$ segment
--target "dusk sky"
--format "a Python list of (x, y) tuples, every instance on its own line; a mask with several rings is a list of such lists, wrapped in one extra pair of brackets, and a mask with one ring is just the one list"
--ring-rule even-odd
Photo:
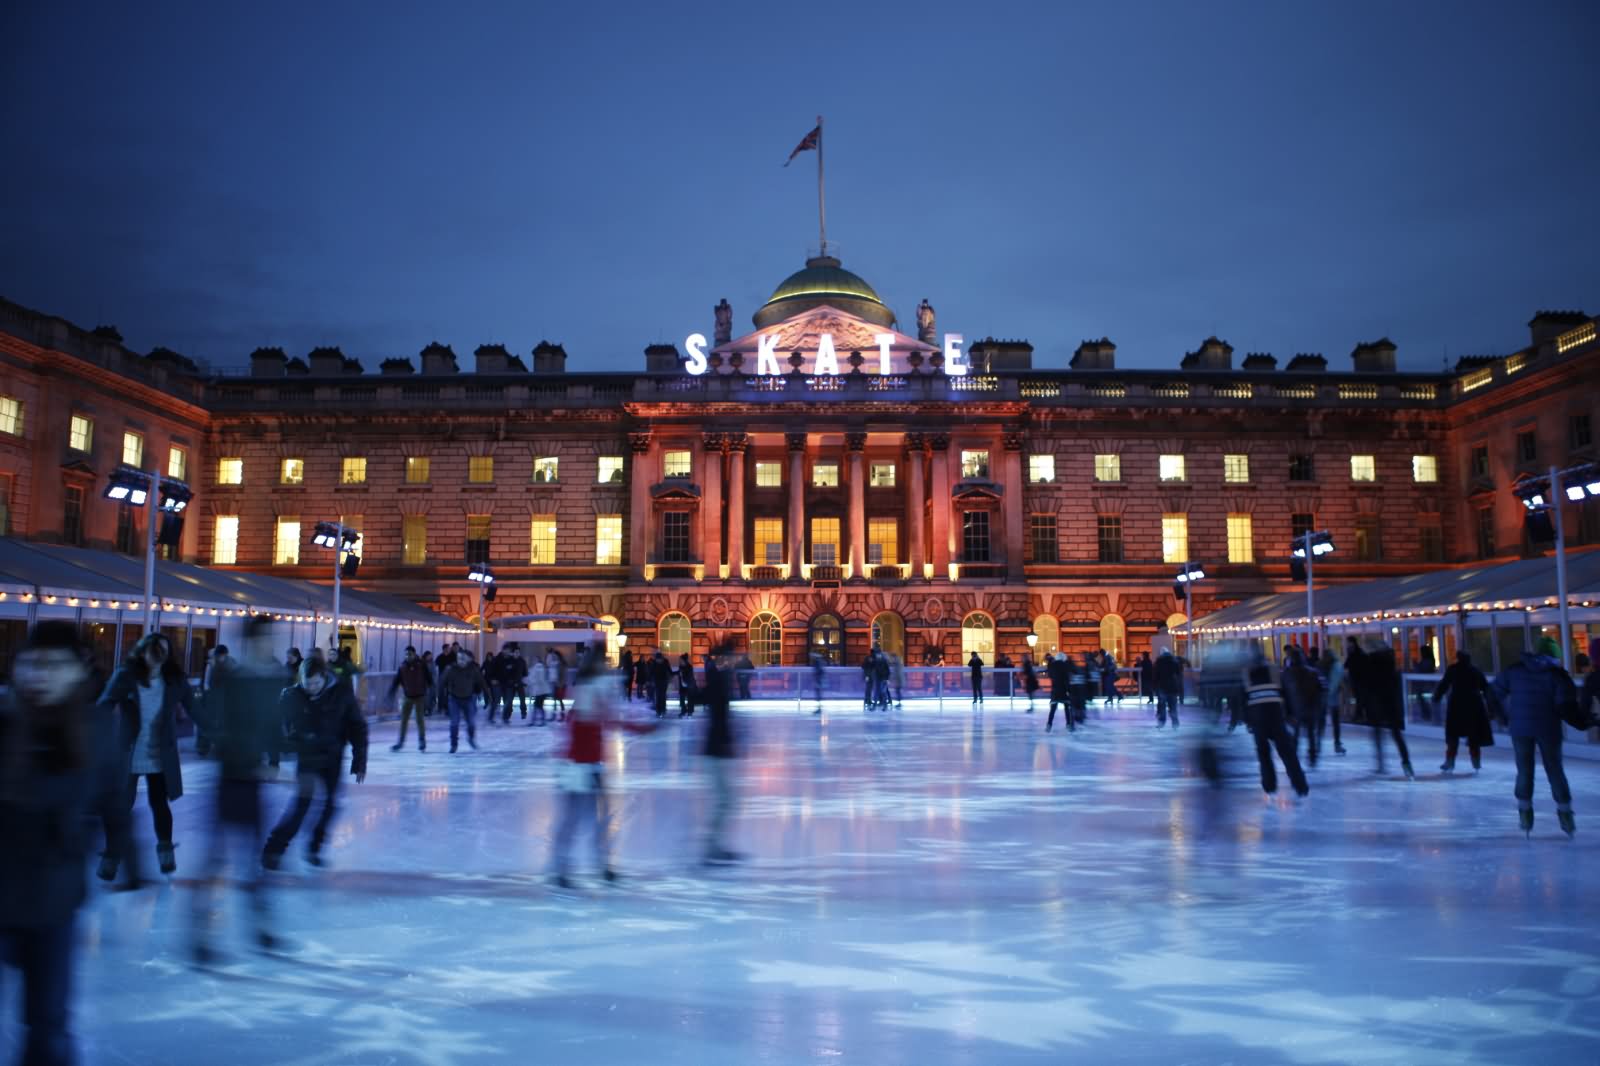
[(1, 170), (0, 295), (84, 325), (116, 324), (137, 351), (163, 345), (218, 366), (240, 366), (253, 347), (337, 345), (368, 364), (443, 340), (463, 358), (486, 341), (526, 354), (542, 337), (566, 344), (572, 369), (640, 369), (644, 345), (710, 329), (717, 299), (732, 302), (737, 330), (816, 243), (815, 155), (781, 163), (824, 114), (829, 233), (845, 264), (873, 284), (912, 333), (916, 302), (929, 298), (945, 331), (1031, 339), (1039, 366), (1062, 366), (1081, 339), (1109, 335), (1122, 365), (1170, 367), (1213, 332), (1244, 351), (1321, 352), (1342, 370), (1355, 343), (1390, 335), (1406, 369), (1433, 370), (1464, 354), (1503, 353), (1527, 343), (1526, 321), (1537, 308), (1600, 310), (1600, 3), (938, 4), (777, 5), (213, 5), (9, 4), (0, 19), (0, 107), (8, 150)]

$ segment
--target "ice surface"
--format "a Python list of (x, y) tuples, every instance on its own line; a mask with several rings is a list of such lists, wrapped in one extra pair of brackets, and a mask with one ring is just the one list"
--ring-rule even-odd
[[(554, 892), (545, 876), (554, 813), (553, 729), (479, 727), (480, 751), (450, 755), (442, 720), (429, 720), (429, 751), (390, 754), (394, 724), (376, 727), (368, 782), (347, 787), (324, 871), (305, 866), (299, 840), (273, 880), (277, 930), (296, 941), (292, 955), (270, 958), (250, 951), (243, 899), (226, 897), (216, 927), (224, 961), (202, 971), (187, 962), (191, 881), (204, 845), (212, 765), (186, 757), (187, 796), (176, 804), (180, 870), (175, 881), (136, 896), (98, 894), (83, 916), (75, 1024), (86, 1063), (481, 1066), (488, 1063), (895, 1064), (1046, 1062), (1190, 1064), (1600, 1063), (1600, 923), (1595, 914), (1600, 766), (1569, 760), (1580, 825), (1575, 842), (1561, 836), (1541, 773), (1533, 840), (1517, 830), (1508, 747), (1491, 749), (1481, 775), (1439, 776), (1440, 742), (1411, 738), (1419, 780), (1374, 776), (1367, 731), (1347, 726), (1348, 756), (1324, 758), (1307, 801), (1261, 794), (1246, 733), (1222, 738), (1232, 778), (1221, 792), (1205, 788), (1186, 758), (1202, 732), (1194, 709), (1181, 732), (1159, 731), (1137, 705), (1071, 736), (998, 702), (979, 715), (954, 702), (871, 716), (842, 701), (819, 717), (791, 704), (754, 709), (739, 720), (748, 749), (732, 845), (751, 856), (743, 867), (705, 871), (695, 863), (706, 806), (697, 754), (703, 721), (686, 720), (611, 747), (620, 886), (601, 883), (580, 846), (578, 892)], [(7, 975), (0, 1055), (15, 1055), (17, 982)], [(287, 783), (270, 787), (271, 818), (288, 799)], [(150, 829), (141, 794), (135, 822), (148, 849)]]

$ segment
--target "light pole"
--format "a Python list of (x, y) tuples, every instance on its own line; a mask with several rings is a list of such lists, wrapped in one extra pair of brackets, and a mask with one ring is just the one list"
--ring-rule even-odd
[(1297, 579), (1303, 574), (1306, 584), (1307, 635), (1306, 644), (1307, 655), (1316, 640), (1316, 631), (1313, 578), (1315, 557), (1333, 552), (1335, 548), (1330, 531), (1308, 531), (1291, 540), (1291, 576)]
[(1531, 540), (1554, 539), (1557, 583), (1558, 617), (1563, 666), (1569, 672), (1573, 669), (1567, 580), (1562, 497), (1578, 503), (1589, 497), (1600, 497), (1600, 466), (1590, 463), (1562, 470), (1552, 465), (1546, 479), (1524, 479), (1514, 489), (1528, 510), (1524, 520)]
[(1193, 660), (1195, 666), (1199, 666), (1199, 657), (1193, 629), (1192, 587), (1195, 582), (1206, 579), (1206, 575), (1202, 564), (1186, 562), (1182, 571), (1175, 575), (1175, 591), (1181, 588), (1185, 606), (1185, 657)]
[[(192, 492), (182, 480), (161, 475), (158, 471), (146, 471), (124, 464), (113, 472), (104, 493), (104, 497), (130, 507), (147, 509), (146, 549), (142, 636), (152, 631), (154, 615), (156, 547), (158, 543), (176, 546), (181, 540), (183, 524), (182, 513), (192, 498)], [(158, 516), (161, 521), (161, 531), (158, 538), (156, 528)]]
[(485, 604), (495, 599), (495, 575), (487, 563), (474, 563), (467, 572), (467, 579), (478, 585), (478, 618), (477, 627), (476, 658), (481, 664), (483, 657), (483, 641)]
[(311, 541), (315, 546), (334, 550), (334, 573), (332, 619), (332, 627), (330, 635), (330, 649), (337, 659), (341, 618), (341, 583), (344, 576), (354, 577), (358, 572), (361, 560), (353, 550), (363, 534), (338, 522), (318, 522)]

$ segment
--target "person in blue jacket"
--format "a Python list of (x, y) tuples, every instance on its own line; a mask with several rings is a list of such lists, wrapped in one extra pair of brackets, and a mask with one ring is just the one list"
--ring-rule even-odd
[(1540, 640), (1536, 650), (1524, 653), (1521, 661), (1502, 669), (1491, 685), (1500, 702), (1509, 725), (1517, 769), (1515, 789), (1520, 825), (1525, 834), (1531, 834), (1534, 822), (1533, 797), (1534, 754), (1537, 748), (1556, 805), (1559, 825), (1569, 837), (1576, 833), (1571, 793), (1562, 762), (1562, 721), (1567, 708), (1577, 713), (1577, 688), (1559, 662), (1560, 648), (1554, 640), (1547, 637)]

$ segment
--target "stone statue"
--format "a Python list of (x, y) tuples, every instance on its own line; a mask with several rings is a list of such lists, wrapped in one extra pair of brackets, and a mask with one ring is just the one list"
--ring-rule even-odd
[(732, 319), (732, 308), (724, 297), (714, 309), (715, 323), (713, 345), (721, 345), (727, 343), (731, 340)]
[(916, 311), (918, 338), (922, 343), (932, 345), (936, 343), (935, 310), (925, 298), (918, 306)]

